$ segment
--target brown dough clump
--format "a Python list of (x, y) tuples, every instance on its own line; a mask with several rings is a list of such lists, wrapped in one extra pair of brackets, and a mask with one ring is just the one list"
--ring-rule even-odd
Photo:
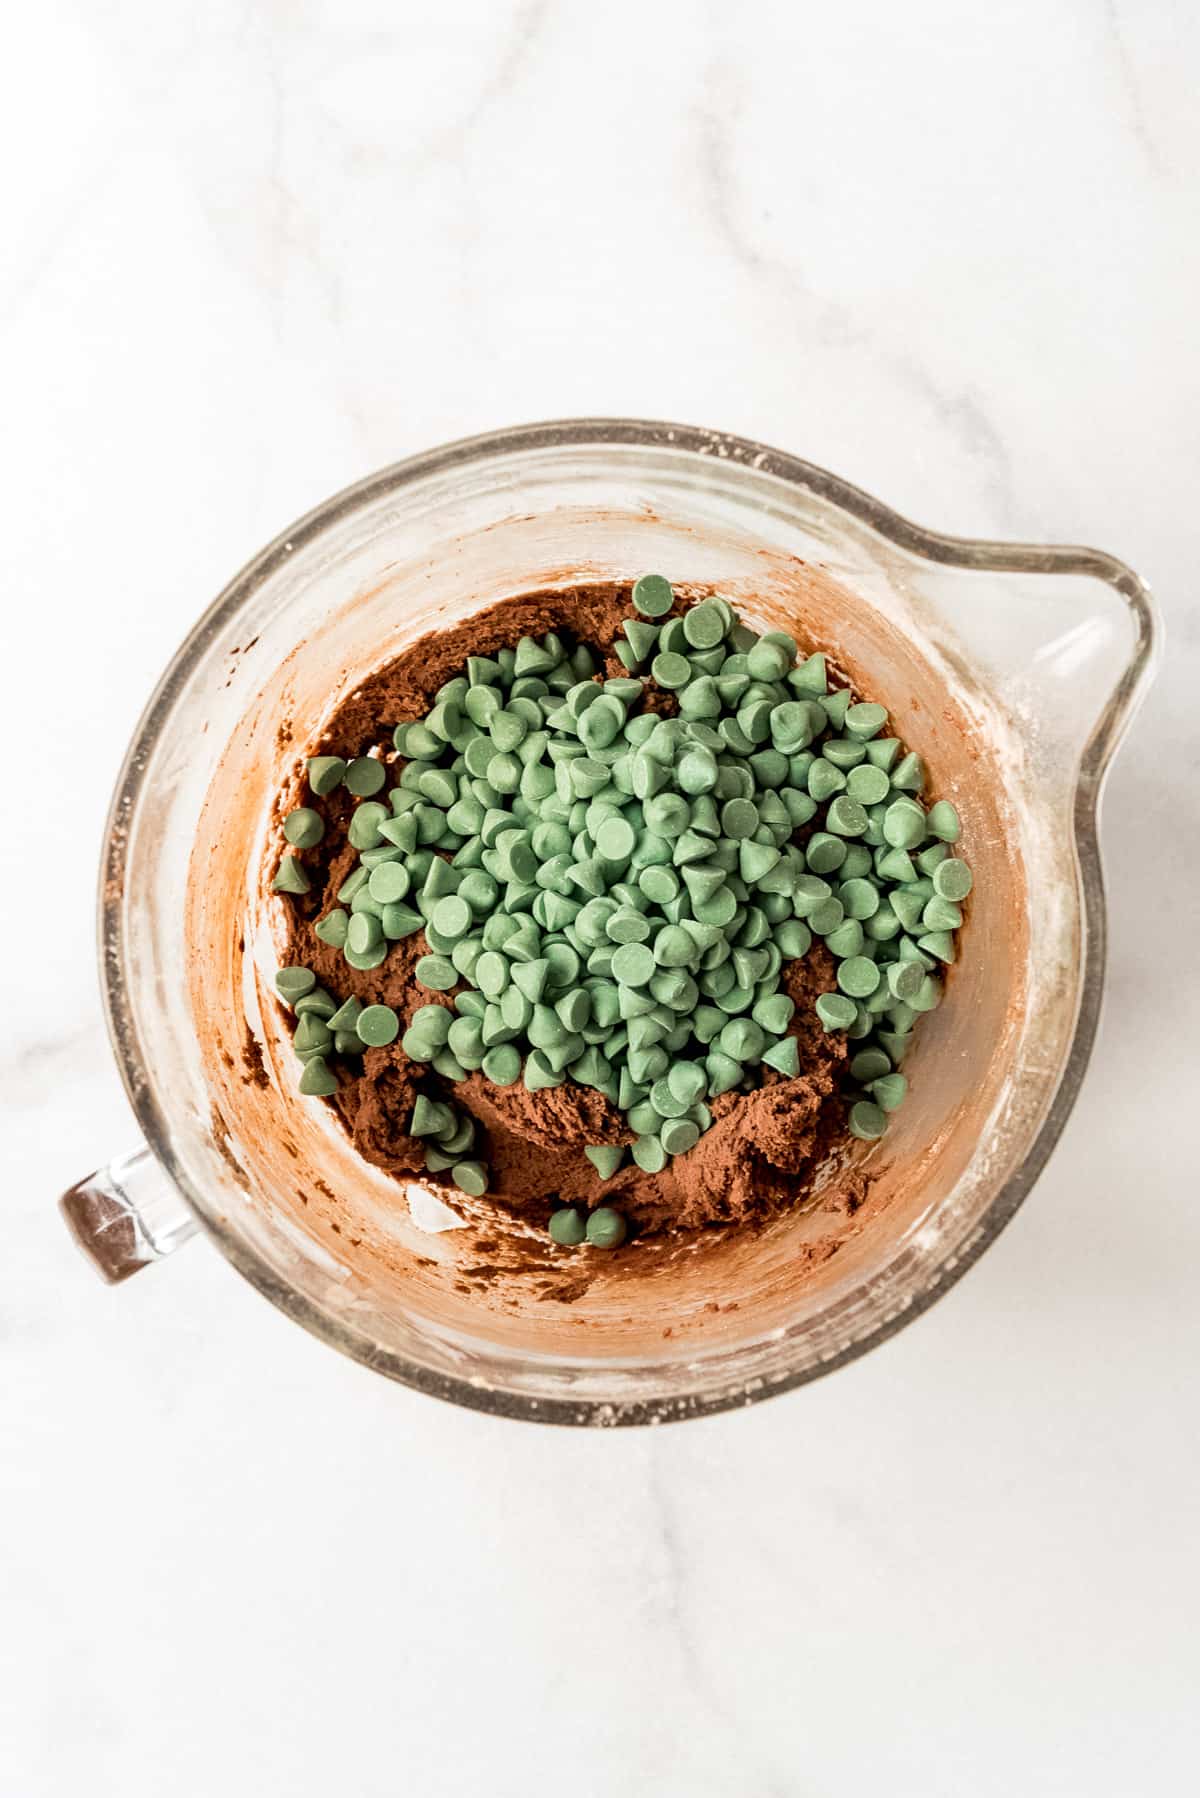
[[(722, 1095), (711, 1106), (715, 1122), (692, 1150), (652, 1176), (631, 1163), (603, 1182), (583, 1152), (584, 1145), (632, 1141), (623, 1116), (601, 1094), (570, 1083), (531, 1094), (522, 1083), (499, 1089), (478, 1072), (453, 1087), (425, 1065), (411, 1062), (399, 1043), (365, 1052), (361, 1077), (339, 1070), (340, 1090), (331, 1100), (363, 1158), (395, 1175), (424, 1174), (423, 1145), (407, 1137), (407, 1126), (417, 1092), (448, 1099), (475, 1119), (482, 1135), (476, 1153), (488, 1162), (497, 1219), (507, 1213), (541, 1226), (560, 1203), (612, 1204), (625, 1213), (633, 1233), (657, 1233), (762, 1221), (809, 1201), (815, 1173), (845, 1132), (846, 1107), (839, 1088), (847, 1053), (845, 1037), (824, 1032), (813, 1008), (817, 995), (834, 987), (833, 958), (818, 944), (802, 961), (785, 963), (781, 988), (797, 1001), (790, 1031), (798, 1040), (800, 1073), (790, 1079), (764, 1068), (760, 1089)], [(632, 609), (629, 584), (602, 584), (528, 595), (490, 608), (458, 626), (426, 636), (363, 683), (340, 707), (320, 745), (310, 749), (353, 757), (379, 746), (390, 756), (394, 724), (424, 715), (438, 687), (461, 672), (468, 655), (488, 655), (526, 635), (557, 631), (570, 646), (579, 640), (604, 653), (607, 674), (625, 673), (610, 646)], [(403, 1033), (417, 1008), (434, 1002), (452, 1006), (453, 994), (431, 993), (414, 980), (415, 962), (427, 951), (423, 932), (395, 944), (380, 969), (356, 972), (313, 928), (358, 860), (345, 835), (353, 800), (341, 790), (325, 799), (306, 794), (305, 803), (320, 809), (328, 827), (320, 850), (305, 855), (311, 893), (290, 899), (285, 963), (308, 966), (339, 1000), (353, 994), (365, 1003), (385, 1003), (398, 1012)]]

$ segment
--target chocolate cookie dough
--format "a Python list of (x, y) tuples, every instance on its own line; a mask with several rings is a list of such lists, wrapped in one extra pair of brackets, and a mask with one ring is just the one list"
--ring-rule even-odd
[[(361, 1156), (395, 1176), (426, 1176), (425, 1144), (409, 1133), (417, 1099), (446, 1103), (474, 1125), (475, 1154), (486, 1162), (488, 1203), (541, 1228), (563, 1206), (611, 1208), (626, 1220), (630, 1237), (749, 1223), (807, 1203), (817, 1171), (847, 1132), (849, 1071), (863, 1052), (830, 1018), (866, 1016), (865, 1007), (848, 998), (858, 978), (867, 994), (881, 978), (873, 960), (842, 945), (834, 954), (820, 941), (779, 970), (778, 991), (794, 1004), (785, 1059), (795, 1074), (760, 1064), (751, 1090), (725, 1090), (709, 1100), (711, 1122), (693, 1146), (653, 1173), (628, 1161), (605, 1179), (584, 1149), (633, 1142), (629, 1121), (604, 1092), (572, 1080), (532, 1091), (524, 1081), (502, 1087), (477, 1070), (452, 1083), (406, 1051), (404, 1037), (420, 1008), (440, 1003), (451, 1011), (467, 983), (440, 979), (451, 964), (439, 958), (439, 990), (429, 988), (430, 948), (422, 928), (391, 944), (377, 966), (356, 967), (314, 927), (338, 905), (337, 895), (358, 864), (359, 852), (346, 836), (358, 800), (383, 787), (394, 723), (425, 717), (439, 692), (469, 661), (554, 632), (568, 645), (588, 644), (606, 678), (626, 677), (629, 665), (630, 585), (607, 583), (530, 594), (491, 608), (446, 631), (426, 636), (365, 681), (337, 710), (321, 743), (310, 747), (308, 803), (283, 821), (286, 852), (274, 882), (287, 908), (286, 964), (313, 975), (338, 1000), (391, 1009), (399, 1024), (362, 1045), (361, 1072), (338, 1071), (334, 1058), (305, 1089), (333, 1104)], [(860, 1137), (881, 1133), (887, 1091), (903, 1093), (903, 1077), (884, 1074), (877, 1101), (856, 1105)], [(679, 709), (664, 666), (664, 684), (647, 683), (639, 708), (670, 715)], [(876, 833), (877, 857), (907, 852)], [(702, 595), (680, 589), (673, 602), (688, 606)], [(914, 872), (910, 884), (924, 902), (925, 877)], [(305, 1018), (303, 1023), (317, 1041), (325, 1025)], [(935, 959), (920, 952), (921, 978)], [(859, 777), (864, 800), (873, 786)], [(910, 798), (897, 803), (921, 812)]]

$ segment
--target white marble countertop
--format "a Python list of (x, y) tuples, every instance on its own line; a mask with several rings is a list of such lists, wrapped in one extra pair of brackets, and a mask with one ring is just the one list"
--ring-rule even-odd
[[(1198, 18), (1166, 0), (1025, 1), (985, 13), (955, 4), (487, 4), (64, 4), (25, 8), (10, 38), (3, 134), (9, 198), (1, 289), (7, 734), (3, 1084), (6, 1230), (0, 1293), (0, 1784), (4, 1798), (208, 1798), (208, 1794), (662, 1794), (687, 1798), (1177, 1793), (1195, 1765), (1198, 1201), (1190, 1143), (1200, 1065), (1200, 989), (1190, 945), (1200, 881), (1200, 619), (1195, 570), (1200, 447)], [(404, 453), (506, 422), (621, 412), (723, 426), (823, 462), (928, 524), (964, 533), (1095, 542), (1127, 559), (1156, 586), (1170, 631), (1165, 668), (1110, 781), (1105, 816), (1113, 936), (1106, 1022), (1081, 1102), (1036, 1193), (982, 1263), (925, 1318), (846, 1372), (752, 1412), (650, 1434), (589, 1435), (512, 1425), (439, 1406), (343, 1362), (267, 1306), (203, 1243), (118, 1292), (95, 1284), (55, 1217), (54, 1195), (133, 1134), (100, 1020), (91, 926), (93, 873), (111, 781), (146, 692), (193, 617), (252, 550), (324, 494)]]

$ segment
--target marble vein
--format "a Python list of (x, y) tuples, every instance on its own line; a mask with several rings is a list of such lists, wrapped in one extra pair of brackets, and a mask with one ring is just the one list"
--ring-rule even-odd
[(1167, 172), (1166, 162), (1149, 124), (1136, 65), (1126, 39), (1118, 0), (1103, 0), (1102, 12), (1105, 40), (1115, 69), (1133, 134), (1152, 173), (1159, 176)]
[(710, 222), (721, 242), (760, 292), (768, 292), (788, 319), (794, 341), (817, 341), (832, 353), (864, 355), (921, 402), (980, 473), (998, 527), (1012, 518), (1014, 511), (1013, 479), (1009, 454), (1004, 439), (977, 396), (964, 389), (949, 391), (907, 350), (886, 341), (879, 327), (870, 327), (847, 306), (825, 299), (801, 276), (792, 260), (764, 250), (749, 221), (748, 204), (731, 166), (739, 121), (745, 104), (741, 85), (728, 70), (710, 70), (702, 99), (695, 109), (699, 185)]
[[(652, 1438), (647, 1466), (647, 1490), (656, 1552), (652, 1559), (654, 1616), (673, 1644), (682, 1687), (692, 1710), (710, 1726), (715, 1722), (725, 1747), (737, 1765), (744, 1790), (762, 1798), (796, 1798), (797, 1788), (766, 1760), (752, 1731), (729, 1704), (728, 1691), (710, 1672), (706, 1650), (708, 1639), (695, 1602), (703, 1587), (703, 1559), (698, 1560), (686, 1538), (678, 1460), (665, 1445)], [(739, 1534), (739, 1546), (744, 1547), (744, 1538)]]
[(520, 0), (513, 10), (511, 27), (490, 72), (466, 115), (454, 128), (461, 145), (475, 133), (496, 104), (509, 98), (552, 12), (552, 0)]
[(31, 1103), (50, 1102), (57, 1096), (57, 1089), (47, 1090), (48, 1083), (75, 1073), (91, 1061), (98, 1062), (108, 1052), (107, 1038), (100, 1020), (95, 1020), (34, 1038), (19, 1038), (6, 1046), (0, 1056), (0, 1080), (5, 1086), (11, 1099)]

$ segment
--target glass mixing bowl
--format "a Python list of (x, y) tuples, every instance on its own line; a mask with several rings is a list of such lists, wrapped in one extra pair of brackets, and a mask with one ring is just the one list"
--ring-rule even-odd
[[(862, 1354), (923, 1310), (977, 1258), (1028, 1194), (1070, 1112), (1093, 1045), (1103, 978), (1105, 928), (1096, 814), (1104, 772), (1150, 672), (1156, 626), (1147, 590), (1127, 567), (1097, 550), (966, 541), (923, 531), (833, 475), (781, 452), (715, 432), (657, 423), (599, 420), (530, 426), (454, 444), (396, 465), (331, 499), (278, 538), (234, 579), (190, 633), (153, 694), (122, 769), (112, 809), (101, 877), (101, 972), (115, 1054), (147, 1145), (71, 1189), (63, 1213), (102, 1273), (118, 1280), (203, 1228), (238, 1271), (304, 1327), (381, 1373), (438, 1396), (512, 1417), (595, 1425), (666, 1421), (748, 1403), (805, 1382)], [(764, 1227), (613, 1257), (572, 1304), (516, 1277), (481, 1288), (462, 1279), (477, 1233), (429, 1226), (450, 1220), (358, 1159), (327, 1111), (296, 1096), (294, 1066), (270, 991), (280, 911), (260, 879), (275, 797), (295, 783), (306, 745), (361, 676), (422, 633), (530, 588), (648, 571), (715, 585), (753, 620), (830, 649), (862, 689), (889, 705), (897, 732), (929, 762), (937, 792), (958, 805), (976, 881), (962, 955), (939, 1011), (923, 1020), (907, 1064), (912, 1093), (883, 1140), (852, 1151), (870, 1177), (866, 1203), (849, 1203), (844, 1163), (830, 1163), (813, 1207)]]

